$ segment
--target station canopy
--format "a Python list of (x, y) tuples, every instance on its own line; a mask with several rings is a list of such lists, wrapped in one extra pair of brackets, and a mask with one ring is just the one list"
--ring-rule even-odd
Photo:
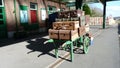
[[(54, 1), (55, 2), (67, 4), (68, 3), (75, 2), (77, 0), (47, 0), (50, 1)], [(103, 3), (105, 1), (103, 0), (83, 0), (83, 4), (84, 2), (91, 3), (95, 3), (99, 2)], [(120, 1), (118, 0), (105, 0), (108, 1)]]

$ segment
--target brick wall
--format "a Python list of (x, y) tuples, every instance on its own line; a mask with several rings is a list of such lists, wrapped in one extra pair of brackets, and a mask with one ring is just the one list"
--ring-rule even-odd
[[(31, 19), (30, 14), (30, 2), (37, 3), (38, 7), (37, 14), (38, 22), (40, 27), (45, 27), (45, 25), (44, 21), (41, 20), (41, 8), (45, 8), (45, 6), (43, 2), (43, 0), (16, 0), (16, 12), (17, 20), (15, 19), (14, 6), (14, 0), (4, 0), (5, 6), (6, 18), (8, 31), (15, 31), (16, 27), (16, 20), (19, 28), (20, 26), (21, 28), (20, 21), (20, 10), (19, 5), (23, 5), (28, 7), (28, 11), (27, 9), (28, 15), (28, 19), (29, 19), (28, 23), (31, 24), (31, 20), (30, 17)], [(55, 6), (58, 10), (59, 8), (59, 4), (57, 3), (45, 0), (46, 6), (48, 5)], [(63, 4), (61, 4), (62, 9), (63, 8), (65, 8), (67, 7)], [(48, 18), (48, 13), (47, 16)]]
[(93, 25), (102, 25), (103, 23), (103, 17), (90, 17), (90, 23), (88, 24)]

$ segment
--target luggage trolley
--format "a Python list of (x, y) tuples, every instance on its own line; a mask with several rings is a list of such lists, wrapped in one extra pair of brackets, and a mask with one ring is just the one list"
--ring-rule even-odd
[[(72, 62), (74, 58), (74, 51), (75, 47), (82, 49), (84, 54), (87, 54), (88, 52), (89, 47), (90, 43), (90, 37), (89, 33), (85, 31), (85, 18), (84, 14), (80, 13), (81, 10), (75, 10), (73, 11), (74, 10), (70, 11), (59, 12), (59, 18), (55, 20), (57, 21), (53, 23), (53, 28), (51, 29), (49, 29), (49, 35), (50, 39), (44, 42), (44, 44), (49, 43), (53, 43), (53, 44), (55, 47), (55, 55), (57, 59), (58, 57), (58, 51), (59, 45), (58, 47), (59, 42), (63, 43), (59, 46), (63, 48), (63, 50), (64, 50), (68, 49), (70, 53), (70, 58)], [(78, 13), (79, 13), (81, 14), (81, 16), (79, 17), (74, 15)], [(66, 17), (67, 16), (69, 17)]]

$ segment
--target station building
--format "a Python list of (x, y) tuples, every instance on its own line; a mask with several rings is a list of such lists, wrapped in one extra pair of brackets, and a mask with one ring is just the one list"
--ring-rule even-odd
[(59, 11), (61, 10), (59, 9), (66, 9), (66, 10), (68, 9), (64, 3), (59, 3), (55, 1), (47, 0), (0, 0), (0, 38), (11, 38), (13, 37), (15, 32), (20, 32), (25, 30), (32, 31), (45, 32), (46, 26), (45, 21), (47, 17), (48, 19), (48, 15), (54, 12)]

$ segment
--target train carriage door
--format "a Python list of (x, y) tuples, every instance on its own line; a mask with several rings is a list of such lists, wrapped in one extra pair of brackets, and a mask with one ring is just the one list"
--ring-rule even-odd
[(0, 0), (0, 39), (3, 38), (7, 38), (7, 29), (6, 22), (5, 9), (3, 0)]
[(37, 4), (35, 3), (30, 3), (30, 9), (31, 19), (31, 23), (37, 23)]

